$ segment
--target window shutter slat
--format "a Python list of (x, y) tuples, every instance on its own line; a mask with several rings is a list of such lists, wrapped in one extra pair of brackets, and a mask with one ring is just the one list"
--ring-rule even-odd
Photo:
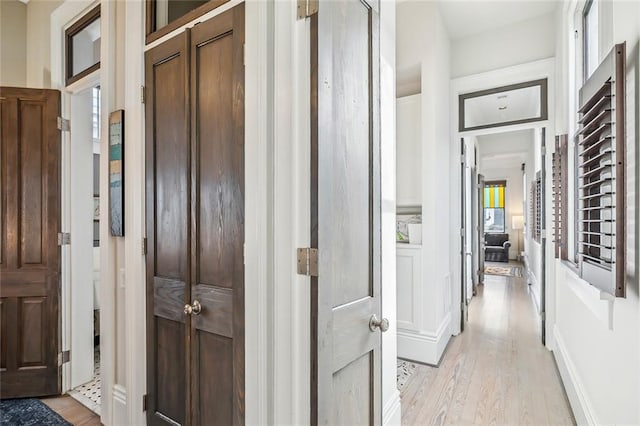
[(619, 297), (625, 297), (624, 270), (625, 266), (624, 251), (625, 238), (624, 229), (624, 152), (625, 148), (624, 133), (624, 96), (625, 44), (618, 44), (613, 49), (588, 80), (580, 91), (579, 127), (577, 149), (578, 203), (576, 207), (577, 221), (577, 235), (580, 269), (583, 279), (600, 289)]

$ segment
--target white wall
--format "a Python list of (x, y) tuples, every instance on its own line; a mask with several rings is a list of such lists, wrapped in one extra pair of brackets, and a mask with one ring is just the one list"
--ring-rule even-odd
[(26, 48), (27, 44), (26, 41), (27, 33), (26, 28), (27, 10), (27, 6), (23, 3), (17, 0), (5, 0), (0, 2), (0, 86), (26, 87), (26, 65), (27, 61)]
[[(640, 424), (640, 405), (637, 400), (640, 393), (640, 304), (638, 278), (638, 225), (640, 206), (637, 191), (638, 176), (639, 98), (640, 3), (633, 1), (599, 2), (603, 8), (601, 22), (601, 55), (607, 53), (612, 45), (627, 40), (627, 92), (626, 96), (627, 156), (627, 296), (610, 301), (602, 300), (599, 292), (580, 278), (562, 261), (556, 264), (556, 324), (554, 332), (558, 348), (554, 353), (578, 424)], [(565, 116), (557, 121), (563, 124), (560, 132), (571, 132), (574, 127), (569, 111), (575, 111), (575, 88), (574, 39), (573, 17), (574, 9), (567, 4), (558, 23), (558, 33), (563, 35), (557, 49), (565, 56), (558, 68), (558, 78), (563, 81), (559, 86), (563, 91), (557, 105), (569, 105), (558, 112)]]
[(482, 33), (455, 40), (451, 43), (451, 73), (453, 78), (479, 73), (518, 64), (530, 62), (554, 56), (555, 50), (555, 14), (546, 14), (532, 19)]
[(421, 134), (421, 94), (397, 98), (396, 107), (396, 118), (397, 122), (396, 131), (396, 201), (398, 206), (422, 206), (422, 181), (421, 177), (422, 167), (421, 147), (422, 143)]
[(537, 129), (532, 132), (532, 148), (529, 152), (528, 160), (525, 165), (525, 191), (524, 195), (525, 201), (525, 224), (524, 235), (526, 280), (532, 290), (538, 309), (541, 309), (541, 303), (542, 247), (541, 242), (536, 241), (534, 237), (535, 223), (530, 222), (532, 217), (530, 213), (533, 208), (533, 200), (531, 197), (531, 186), (536, 180), (537, 173), (541, 171), (541, 144), (540, 131)]
[(26, 83), (29, 88), (51, 88), (51, 63), (50, 34), (51, 23), (50, 21), (51, 13), (64, 1), (60, 0), (31, 0), (27, 5), (27, 44), (26, 48), (27, 58)]
[(396, 291), (396, 222), (395, 218), (396, 208), (396, 172), (395, 149), (396, 123), (395, 111), (396, 103), (396, 9), (395, 1), (382, 1), (380, 5), (381, 105), (381, 203), (382, 244), (381, 248), (382, 264), (382, 316), (390, 321), (390, 330), (382, 335), (382, 390), (383, 424), (401, 425), (401, 408), (399, 392), (397, 386)]
[(451, 143), (449, 106), (450, 70), (449, 64), (450, 41), (436, 2), (404, 2), (397, 5), (397, 16), (396, 63), (398, 71), (411, 68), (419, 64), (422, 94), (421, 98), (422, 136), (422, 201), (423, 235), (422, 258), (424, 301), (422, 313), (422, 333), (431, 335), (437, 348), (437, 359), (428, 361), (436, 364), (450, 337), (449, 325), (451, 320), (451, 279), (450, 260), (451, 244), (449, 232), (451, 226), (455, 226), (448, 207), (450, 202), (451, 192), (444, 177), (450, 175), (450, 147)]

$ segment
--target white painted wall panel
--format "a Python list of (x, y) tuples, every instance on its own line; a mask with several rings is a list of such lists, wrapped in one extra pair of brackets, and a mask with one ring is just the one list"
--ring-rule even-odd
[(396, 117), (397, 121), (396, 130), (396, 189), (396, 202), (398, 206), (416, 206), (422, 204), (421, 155), (421, 94), (398, 98), (396, 105)]

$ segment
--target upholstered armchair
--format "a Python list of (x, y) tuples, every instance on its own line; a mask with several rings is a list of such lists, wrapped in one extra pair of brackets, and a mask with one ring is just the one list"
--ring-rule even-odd
[(509, 262), (509, 249), (511, 245), (509, 241), (509, 235), (505, 233), (485, 233), (485, 261), (504, 262)]

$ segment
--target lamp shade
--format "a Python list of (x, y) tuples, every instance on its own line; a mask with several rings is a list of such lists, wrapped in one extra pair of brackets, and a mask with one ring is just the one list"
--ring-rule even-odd
[(524, 216), (522, 215), (513, 215), (512, 218), (512, 229), (523, 229), (524, 225)]

